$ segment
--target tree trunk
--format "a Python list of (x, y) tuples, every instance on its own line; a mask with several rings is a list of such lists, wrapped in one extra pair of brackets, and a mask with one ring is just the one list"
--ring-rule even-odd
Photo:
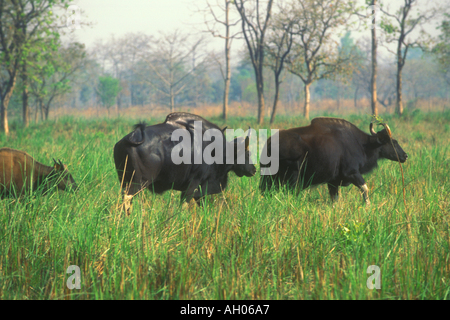
[(35, 123), (38, 123), (38, 117), (39, 109), (39, 105), (36, 101), (35, 110), (36, 108), (35, 113)]
[(5, 96), (5, 98), (1, 103), (1, 110), (0, 114), (1, 120), (1, 131), (5, 133), (5, 135), (9, 135), (9, 129), (7, 115), (7, 106), (9, 102), (7, 98)]
[(258, 72), (254, 72), (256, 73), (256, 82), (258, 101), (258, 116), (257, 120), (258, 124), (262, 124), (264, 119), (264, 111), (265, 107), (263, 83), (263, 76), (262, 72), (263, 72), (262, 64), (261, 64), (258, 69), (259, 69)]
[(44, 121), (44, 112), (43, 108), (44, 110), (44, 105), (42, 100), (39, 101), (40, 111), (41, 117), (41, 121)]
[[(228, 109), (229, 94), (230, 82), (231, 69), (228, 70), (230, 70), (225, 81), (224, 97), (223, 108), (223, 112), (222, 116), (225, 121), (227, 119)], [(229, 68), (228, 65), (227, 68)]]
[(403, 65), (401, 54), (401, 48), (398, 53), (398, 63), (397, 68), (398, 66), (397, 74), (397, 78), (396, 93), (397, 97), (396, 106), (396, 111), (397, 115), (401, 116), (403, 113), (402, 91), (402, 69)]
[(229, 93), (231, 73), (230, 62), (230, 37), (229, 14), (229, 6), (231, 2), (227, 0), (225, 0), (225, 7), (226, 5), (225, 13), (225, 17), (226, 21), (225, 22), (226, 29), (225, 44), (225, 57), (226, 61), (225, 80), (224, 96), (223, 105), (223, 111), (222, 116), (225, 121), (227, 119), (228, 107)]
[(23, 125), (25, 128), (28, 127), (29, 123), (29, 103), (28, 82), (28, 77), (26, 69), (26, 64), (25, 62), (23, 69), (22, 80), (24, 88), (23, 89), (22, 97), (23, 117)]
[(44, 109), (44, 114), (46, 122), (48, 119), (49, 114), (49, 110), (50, 106), (46, 106)]
[(275, 93), (273, 107), (270, 122), (271, 125), (274, 122), (276, 111), (277, 106), (279, 98), (279, 88), (280, 84), (278, 79), (276, 75), (275, 78)]
[(172, 88), (170, 90), (170, 101), (171, 113), (175, 112), (174, 111), (174, 96)]
[(263, 86), (261, 82), (260, 82), (258, 83), (257, 84), (258, 103), (258, 124), (262, 124), (264, 119), (264, 110), (265, 105), (263, 91)]
[(28, 127), (29, 123), (29, 98), (28, 89), (25, 85), (22, 96), (23, 112), (23, 125), (25, 128)]
[(402, 79), (401, 70), (399, 70), (397, 74), (397, 98), (396, 109), (396, 113), (401, 116), (403, 113), (402, 91)]
[(305, 98), (304, 111), (304, 115), (305, 119), (309, 120), (310, 106), (310, 87), (311, 83), (307, 83), (309, 84), (305, 84), (304, 91), (305, 89)]
[[(373, 13), (372, 38), (372, 67), (371, 90), (371, 104), (372, 114), (378, 117), (377, 95), (377, 88), (376, 84), (377, 76), (377, 48), (376, 27), (376, 23), (375, 19), (376, 15), (375, 9), (374, 8)], [(373, 0), (372, 3), (373, 7), (377, 5), (377, 1)]]
[(1, 131), (5, 133), (5, 135), (9, 135), (9, 129), (7, 112), (8, 110), (8, 106), (13, 93), (14, 88), (16, 83), (17, 73), (15, 72), (11, 78), (7, 86), (6, 92), (1, 102), (0, 119), (0, 127)]
[(264, 51), (260, 46), (259, 51), (259, 65), (258, 69), (259, 69), (258, 73), (256, 76), (257, 81), (258, 103), (258, 124), (263, 124), (265, 112), (264, 88), (264, 85), (263, 68)]

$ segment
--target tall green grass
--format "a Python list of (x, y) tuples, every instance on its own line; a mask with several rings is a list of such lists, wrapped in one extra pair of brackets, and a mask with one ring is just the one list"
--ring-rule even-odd
[[(0, 136), (1, 145), (26, 151), (43, 164), (52, 164), (52, 158), (60, 159), (67, 165), (80, 188), (77, 193), (53, 192), (46, 196), (38, 195), (0, 200), (0, 299), (450, 299), (450, 241), (449, 216), (450, 172), (448, 136), (450, 113), (436, 114), (411, 113), (402, 118), (383, 116), (409, 157), (403, 166), (406, 191), (406, 208), (403, 200), (402, 181), (398, 163), (380, 160), (379, 168), (365, 176), (370, 192), (371, 205), (366, 207), (356, 187), (341, 188), (340, 201), (331, 204), (325, 185), (295, 194), (283, 189), (263, 198), (258, 192), (259, 176), (239, 178), (231, 173), (228, 187), (223, 194), (209, 197), (202, 208), (192, 204), (180, 206), (178, 192), (167, 192), (160, 196), (146, 191), (136, 197), (131, 216), (125, 216), (120, 209), (120, 185), (114, 165), (112, 153), (114, 144), (131, 130), (135, 121), (127, 119), (103, 120), (84, 120), (71, 118), (35, 125), (23, 130), (16, 128), (9, 137)], [(378, 265), (381, 271), (381, 290), (369, 290), (366, 285), (369, 265)], [(71, 264), (81, 268), (81, 289), (68, 290), (66, 283), (69, 276), (66, 271)], [(211, 118), (218, 125), (245, 129), (255, 121), (249, 118), (230, 119), (226, 124), (218, 118)], [(303, 118), (280, 118), (271, 128), (286, 128), (309, 124)], [(369, 117), (348, 116), (349, 120), (368, 133)]]

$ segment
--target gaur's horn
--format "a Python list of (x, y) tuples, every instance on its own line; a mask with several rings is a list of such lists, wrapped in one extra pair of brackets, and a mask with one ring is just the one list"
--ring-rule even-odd
[(370, 123), (370, 132), (372, 135), (376, 135), (377, 134), (374, 130), (373, 127), (373, 123)]
[(221, 130), (223, 134), (225, 131), (228, 127), (229, 126), (227, 126), (225, 127)]
[(392, 134), (390, 129), (388, 125), (387, 124), (383, 124), (390, 138), (391, 136), (392, 138)]

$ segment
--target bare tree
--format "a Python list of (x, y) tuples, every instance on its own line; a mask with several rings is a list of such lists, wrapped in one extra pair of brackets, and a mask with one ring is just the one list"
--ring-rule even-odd
[[(208, 0), (207, 3), (207, 9), (208, 17), (212, 15), (212, 21), (205, 17), (205, 23), (208, 31), (215, 37), (221, 38), (225, 40), (225, 68), (223, 68), (219, 59), (215, 59), (219, 64), (222, 77), (224, 81), (224, 91), (222, 115), (223, 119), (227, 118), (228, 109), (231, 74), (231, 67), (230, 63), (231, 59), (231, 48), (232, 40), (238, 37), (241, 32), (236, 32), (234, 33), (230, 30), (241, 21), (238, 19), (232, 19), (230, 16), (230, 8), (233, 2), (232, 0), (220, 0), (223, 2), (223, 6), (220, 5), (219, 0), (216, 0), (216, 4), (214, 8)], [(216, 26), (217, 24), (221, 25), (225, 30), (225, 34), (218, 31)], [(214, 9), (219, 7), (219, 13)], [(222, 12), (224, 16), (219, 16)]]
[[(265, 38), (272, 12), (273, 0), (264, 1), (254, 0), (236, 0), (234, 3), (241, 17), (242, 28), (242, 32), (247, 45), (248, 50), (255, 74), (258, 100), (258, 113), (257, 120), (259, 124), (263, 124), (265, 103), (264, 102), (264, 81), (263, 74), (265, 42)], [(261, 8), (265, 5), (265, 11)]]
[(22, 67), (21, 73), (22, 87), (23, 87), (22, 94), (22, 113), (23, 123), (24, 127), (28, 127), (29, 123), (29, 87), (28, 80), (27, 65), (25, 62)]
[(373, 13), (373, 23), (371, 27), (372, 43), (371, 55), (372, 61), (372, 66), (371, 87), (371, 107), (373, 115), (378, 116), (377, 97), (377, 47), (376, 24), (376, 14), (377, 0), (372, 0), (371, 4), (373, 8), (372, 15)]
[(281, 13), (274, 17), (274, 23), (271, 25), (266, 46), (268, 65), (274, 73), (275, 90), (274, 99), (270, 122), (271, 124), (274, 122), (279, 98), (280, 85), (283, 81), (280, 77), (284, 67), (285, 60), (291, 50), (293, 42), (293, 33), (291, 32), (292, 24), (292, 20), (285, 16), (290, 11), (281, 9)]
[(291, 10), (294, 17), (292, 31), (294, 38), (294, 46), (290, 55), (287, 60), (288, 70), (299, 77), (304, 84), (305, 97), (304, 108), (304, 117), (309, 120), (310, 106), (310, 86), (315, 81), (326, 78), (330, 78), (339, 73), (345, 71), (345, 67), (352, 57), (339, 54), (338, 45), (333, 41), (332, 37), (333, 33), (337, 28), (346, 24), (354, 10), (351, 3), (343, 0), (297, 0)]
[[(371, 57), (371, 52), (372, 50), (370, 44), (371, 40), (363, 38), (358, 46), (361, 53), (361, 58), (358, 62), (357, 67), (354, 69), (352, 78), (355, 89), (354, 103), (356, 109), (356, 104), (358, 92), (370, 99), (373, 97), (372, 77), (373, 73), (373, 65)], [(391, 63), (387, 61), (383, 61), (379, 64), (377, 60), (377, 78), (381, 79), (376, 89), (377, 102), (376, 100), (377, 108), (379, 103), (387, 109), (395, 97), (395, 76), (390, 65)], [(369, 51), (364, 49), (369, 48)]]
[(124, 90), (120, 91), (117, 98), (117, 106), (120, 107), (124, 102), (126, 96), (130, 96), (130, 104), (133, 100), (133, 88), (131, 87), (134, 81), (130, 78), (130, 71), (134, 69), (140, 60), (142, 52), (147, 52), (153, 39), (152, 37), (141, 33), (129, 33), (119, 38), (111, 37), (106, 43), (100, 42), (97, 43), (94, 50), (96, 57), (101, 61), (104, 67), (103, 74), (107, 73), (112, 75), (120, 81), (120, 85)]
[[(402, 72), (409, 49), (416, 47), (423, 47), (431, 38), (429, 34), (425, 32), (423, 26), (438, 15), (445, 8), (437, 6), (425, 8), (418, 8), (419, 0), (404, 0), (403, 5), (394, 13), (390, 13), (388, 8), (381, 7), (381, 11), (385, 14), (382, 26), (385, 32), (387, 43), (395, 42), (397, 46), (396, 51), (392, 52), (396, 55), (397, 72), (396, 85), (396, 112), (399, 116), (403, 114), (402, 81)], [(417, 27), (421, 28), (419, 36), (413, 36), (412, 33)]]
[(168, 100), (167, 104), (173, 113), (175, 107), (175, 98), (183, 92), (189, 83), (189, 77), (193, 76), (196, 70), (205, 64), (209, 60), (206, 54), (199, 54), (201, 44), (203, 43), (203, 39), (198, 39), (190, 43), (189, 37), (177, 30), (169, 34), (162, 33), (160, 39), (155, 40), (154, 48), (142, 54), (142, 59), (152, 72), (146, 76), (142, 76), (149, 85), (150, 85), (160, 94)]

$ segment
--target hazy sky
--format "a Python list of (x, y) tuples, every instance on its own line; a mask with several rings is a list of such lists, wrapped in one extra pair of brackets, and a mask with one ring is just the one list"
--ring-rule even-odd
[[(204, 27), (203, 20), (203, 15), (196, 13), (196, 8), (205, 6), (206, 0), (88, 0), (75, 0), (74, 3), (83, 11), (82, 20), (91, 22), (94, 26), (80, 29), (73, 32), (77, 41), (85, 44), (89, 50), (97, 40), (107, 41), (113, 33), (117, 38), (128, 33), (142, 32), (151, 35), (157, 35), (158, 31), (171, 32), (178, 28), (185, 32), (192, 33), (196, 33)], [(220, 50), (223, 46), (222, 41), (214, 38), (206, 34), (209, 43)], [(353, 32), (351, 37), (358, 38), (364, 33), (367, 37), (371, 36), (369, 30), (364, 30), (363, 33)], [(403, 2), (403, 0), (391, 0), (387, 2), (393, 9)], [(433, 3), (432, 1), (420, 0), (419, 3), (426, 7), (428, 3)], [(435, 27), (429, 27), (428, 31), (436, 34)], [(210, 0), (211, 3), (215, 3), (215, 0)]]
[(80, 30), (73, 31), (78, 41), (85, 43), (88, 48), (98, 39), (107, 40), (113, 34), (118, 37), (130, 33), (141, 32), (152, 35), (157, 35), (158, 31), (171, 32), (178, 28), (187, 31), (193, 28), (192, 24), (202, 24), (202, 16), (197, 14), (193, 17), (195, 12), (196, 4), (203, 5), (206, 0), (94, 0), (77, 0), (73, 3), (77, 5), (85, 12), (82, 15), (82, 19), (93, 23), (93, 27), (84, 27)]

